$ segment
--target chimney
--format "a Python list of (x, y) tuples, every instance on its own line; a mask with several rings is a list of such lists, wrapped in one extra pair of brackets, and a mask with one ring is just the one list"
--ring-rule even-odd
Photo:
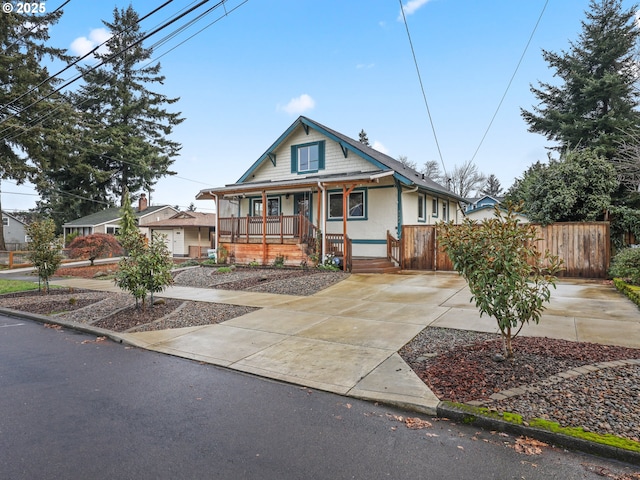
[(148, 205), (147, 199), (145, 193), (142, 193), (139, 199), (138, 212), (141, 212), (147, 209)]

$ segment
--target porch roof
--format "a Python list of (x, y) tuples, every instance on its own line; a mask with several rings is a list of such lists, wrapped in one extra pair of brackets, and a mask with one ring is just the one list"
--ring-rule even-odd
[(206, 189), (202, 190), (197, 194), (196, 199), (200, 200), (207, 199), (213, 199), (214, 195), (225, 196), (231, 196), (241, 194), (259, 194), (264, 191), (293, 191), (316, 186), (321, 183), (324, 187), (347, 184), (359, 184), (378, 183), (381, 178), (390, 177), (396, 173), (392, 170), (379, 170), (371, 172), (357, 172), (342, 174), (307, 176), (288, 180), (230, 184), (223, 187)]

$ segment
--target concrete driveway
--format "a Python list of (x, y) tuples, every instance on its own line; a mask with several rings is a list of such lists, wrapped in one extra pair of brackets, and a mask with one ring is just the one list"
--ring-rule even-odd
[[(121, 334), (124, 341), (148, 349), (231, 368), (240, 371), (345, 395), (397, 404), (433, 414), (439, 401), (396, 352), (426, 327), (444, 327), (497, 333), (496, 321), (488, 317), (480, 317), (464, 280), (455, 273), (421, 272), (398, 274), (357, 274), (312, 296), (300, 297), (179, 287), (171, 287), (162, 294), (167, 297), (260, 306), (264, 308), (217, 325), (150, 332)], [(526, 326), (521, 334), (634, 347), (640, 348), (640, 310), (612, 286), (598, 281), (563, 281), (559, 284), (539, 325)], [(95, 288), (85, 282), (84, 288)]]

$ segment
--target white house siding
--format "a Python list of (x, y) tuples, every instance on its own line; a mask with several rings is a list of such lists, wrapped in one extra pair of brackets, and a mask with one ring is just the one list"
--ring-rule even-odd
[[(189, 255), (189, 246), (198, 246), (198, 227), (190, 227), (183, 229), (184, 238), (183, 236), (184, 246), (184, 255)], [(207, 227), (200, 227), (200, 247), (207, 247), (209, 244), (208, 239), (209, 231)]]
[(325, 140), (325, 169), (321, 172), (332, 173), (349, 173), (359, 171), (377, 171), (377, 167), (350, 151), (346, 159), (339, 144), (331, 140), (315, 130), (310, 129), (308, 136), (302, 127), (298, 127), (287, 140), (276, 151), (276, 165), (267, 159), (254, 171), (251, 177), (247, 178), (247, 182), (286, 180), (303, 176), (291, 172), (291, 146)]
[[(397, 189), (392, 185), (379, 187), (363, 188), (366, 192), (366, 202), (367, 220), (350, 219), (347, 223), (347, 235), (353, 240), (353, 256), (384, 257), (386, 253), (386, 236), (388, 230), (396, 237), (397, 215)], [(343, 220), (327, 220), (327, 233), (343, 233)]]
[(174, 240), (173, 229), (168, 228), (166, 229), (153, 229), (153, 234), (154, 236), (158, 235), (162, 235), (169, 251), (173, 255), (177, 255), (174, 246)]

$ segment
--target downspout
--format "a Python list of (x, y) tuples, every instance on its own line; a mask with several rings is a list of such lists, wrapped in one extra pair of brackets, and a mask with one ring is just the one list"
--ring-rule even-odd
[(216, 226), (214, 234), (214, 243), (213, 247), (216, 251), (216, 262), (217, 260), (217, 250), (219, 241), (218, 234), (219, 236), (220, 217), (219, 204), (218, 200), (219, 200), (217, 194), (213, 194), (216, 213)]
[(323, 263), (325, 258), (326, 228), (326, 200), (325, 189), (323, 185), (318, 180), (319, 193), (322, 197), (319, 200), (321, 204), (321, 213), (322, 225), (318, 224), (321, 229), (321, 256), (318, 263)]
[(402, 236), (403, 217), (402, 208), (403, 210), (402, 199), (402, 194), (409, 193), (413, 193), (417, 192), (419, 187), (417, 186), (409, 190), (402, 191), (402, 187), (398, 180), (395, 179), (398, 196), (398, 217), (397, 234), (399, 241)]

